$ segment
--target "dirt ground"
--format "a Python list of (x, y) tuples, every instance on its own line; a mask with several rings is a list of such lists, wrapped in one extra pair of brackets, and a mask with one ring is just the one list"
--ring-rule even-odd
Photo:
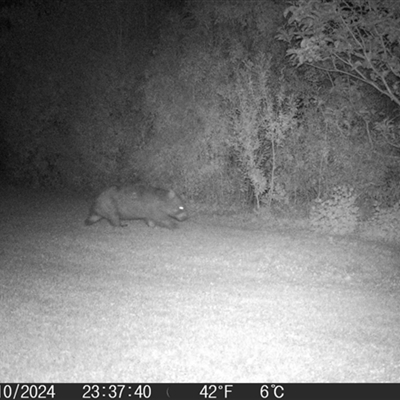
[(175, 231), (147, 227), (142, 221), (130, 222), (127, 228), (113, 228), (104, 221), (90, 227), (83, 226), (89, 205), (85, 197), (3, 187), (0, 195), (0, 382), (267, 382), (400, 382), (400, 250), (394, 246), (342, 237), (325, 236), (298, 229), (277, 228), (270, 225), (242, 223), (246, 217), (219, 218), (196, 215)]

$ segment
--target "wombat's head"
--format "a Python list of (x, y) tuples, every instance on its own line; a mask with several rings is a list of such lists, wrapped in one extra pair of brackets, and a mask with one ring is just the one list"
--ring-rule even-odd
[(182, 200), (173, 190), (169, 190), (166, 195), (165, 204), (166, 208), (165, 211), (170, 217), (174, 218), (179, 221), (183, 221), (187, 219), (188, 218), (188, 214), (185, 206)]

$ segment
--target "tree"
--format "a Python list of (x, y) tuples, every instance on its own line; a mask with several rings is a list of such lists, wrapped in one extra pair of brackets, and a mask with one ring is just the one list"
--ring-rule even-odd
[(392, 0), (296, 0), (284, 12), (285, 17), (289, 16), (286, 27), (280, 30), (278, 39), (288, 42), (290, 46), (287, 52), (293, 63), (298, 65), (307, 64), (329, 72), (343, 74), (370, 85), (400, 106), (400, 2)]

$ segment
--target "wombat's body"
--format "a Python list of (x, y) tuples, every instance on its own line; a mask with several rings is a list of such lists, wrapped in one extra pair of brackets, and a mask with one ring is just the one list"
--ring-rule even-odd
[(146, 186), (142, 184), (133, 184), (119, 187), (112, 186), (101, 193), (94, 202), (90, 210), (90, 214), (85, 221), (85, 225), (91, 225), (102, 219), (106, 219), (114, 226), (123, 226), (120, 220), (129, 220), (142, 219), (151, 227), (158, 226), (173, 229), (177, 227), (177, 221), (185, 221), (188, 217), (187, 212), (182, 200), (173, 190), (168, 190)]

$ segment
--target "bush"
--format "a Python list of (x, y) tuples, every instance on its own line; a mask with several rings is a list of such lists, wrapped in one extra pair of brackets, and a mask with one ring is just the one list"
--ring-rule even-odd
[(314, 230), (338, 234), (345, 234), (352, 233), (356, 230), (357, 226), (359, 210), (355, 203), (356, 201), (356, 196), (352, 188), (344, 186), (338, 186), (333, 189), (332, 194), (329, 198), (323, 201), (318, 200), (311, 210), (310, 217), (311, 226)]
[(386, 241), (400, 244), (400, 201), (393, 206), (393, 207), (382, 209), (378, 207), (375, 213), (371, 219), (365, 222), (361, 226), (361, 236), (365, 238), (372, 239), (378, 239)]

